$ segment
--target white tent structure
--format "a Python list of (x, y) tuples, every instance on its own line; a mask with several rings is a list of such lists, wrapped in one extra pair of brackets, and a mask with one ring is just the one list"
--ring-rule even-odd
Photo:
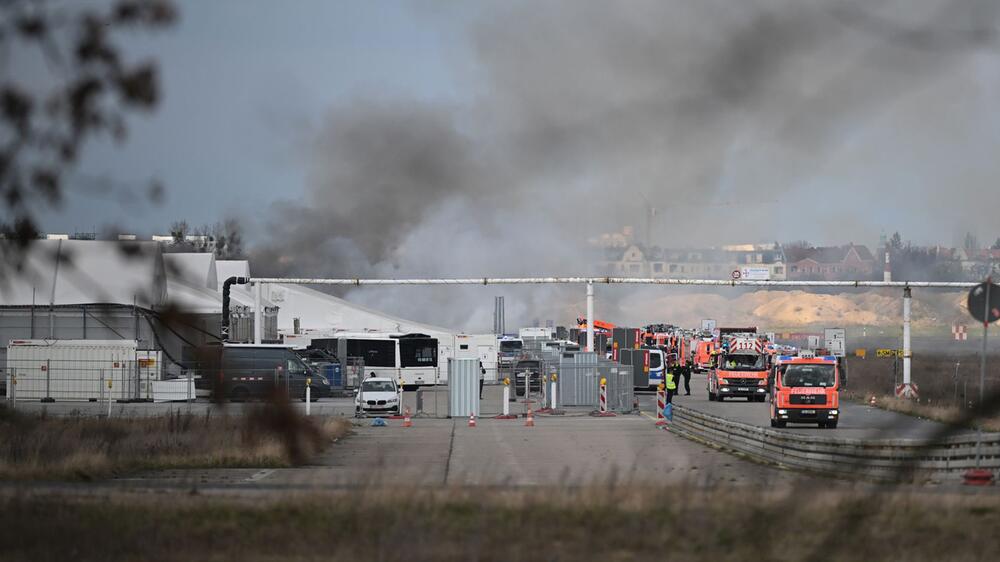
[[(104, 242), (69, 240), (40, 240), (32, 243), (25, 251), (21, 269), (6, 267), (0, 285), (0, 306), (54, 306), (102, 303), (152, 308), (162, 306), (166, 300), (166, 288), (163, 257), (156, 242)], [(1, 254), (6, 256), (11, 249), (5, 249)]]
[[(215, 270), (212, 256), (200, 256), (196, 259), (165, 258), (157, 242), (70, 240), (35, 240), (20, 252), (8, 243), (0, 242), (0, 253), (9, 265), (15, 257), (20, 258), (21, 268), (5, 267), (0, 278), (0, 362), (5, 355), (7, 342), (14, 339), (136, 340), (139, 351), (162, 351), (168, 364), (179, 365), (184, 362), (185, 350), (218, 340), (221, 307), (218, 294), (207, 286)], [(167, 310), (172, 312), (170, 322), (163, 321)]]
[[(219, 339), (222, 307), (222, 284), (230, 277), (252, 277), (249, 262), (238, 260), (218, 260), (208, 253), (164, 253), (158, 242), (70, 240), (43, 240), (32, 243), (23, 254), (22, 268), (6, 267), (0, 280), (0, 347), (12, 339), (48, 338), (57, 339), (136, 339), (141, 350), (163, 350), (168, 360), (181, 365), (189, 349)], [(276, 284), (262, 286), (264, 341), (274, 341), (283, 336), (286, 342), (307, 345), (311, 337), (329, 337), (341, 333), (423, 333), (438, 339), (442, 355), (450, 355), (456, 331), (398, 318), (301, 285)], [(249, 285), (231, 286), (231, 341), (252, 341), (254, 294)], [(163, 321), (168, 310), (185, 318), (183, 326)], [(0, 256), (11, 257), (13, 246), (0, 246)]]
[(222, 300), (217, 288), (216, 260), (213, 254), (203, 253), (172, 253), (163, 256), (167, 282), (167, 297), (170, 304), (185, 312), (197, 314), (222, 314)]

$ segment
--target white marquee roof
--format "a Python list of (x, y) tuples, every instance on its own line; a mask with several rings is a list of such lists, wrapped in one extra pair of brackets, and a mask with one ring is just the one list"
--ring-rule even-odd
[[(69, 240), (40, 240), (32, 243), (25, 251), (22, 270), (5, 265), (4, 272), (0, 277), (0, 305), (65, 305), (98, 303), (136, 305), (146, 308), (160, 307), (166, 299), (166, 284), (163, 259), (159, 244), (152, 242), (124, 242)], [(2, 254), (9, 258), (11, 250), (9, 246), (2, 249)]]

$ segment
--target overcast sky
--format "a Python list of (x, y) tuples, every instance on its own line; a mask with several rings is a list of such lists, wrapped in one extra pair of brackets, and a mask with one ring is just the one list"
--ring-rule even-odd
[[(966, 229), (990, 240), (999, 236), (1000, 116), (1000, 58), (996, 40), (966, 41), (970, 25), (996, 31), (994, 15), (977, 12), (979, 1), (924, 0), (847, 3), (843, 13), (827, 8), (837, 2), (746, 1), (583, 3), (491, 2), (470, 7), (460, 2), (199, 0), (180, 2), (181, 20), (167, 33), (123, 39), (136, 56), (155, 56), (160, 64), (164, 98), (154, 114), (134, 117), (126, 146), (90, 144), (80, 173), (138, 183), (155, 176), (167, 186), (167, 201), (158, 209), (79, 193), (42, 222), (49, 232), (87, 230), (109, 224), (148, 234), (181, 217), (197, 225), (234, 215), (246, 218), (256, 241), (267, 237), (269, 221), (323, 220), (348, 207), (376, 222), (377, 200), (339, 205), (372, 185), (382, 203), (407, 190), (426, 188), (433, 203), (382, 242), (350, 250), (376, 266), (427, 232), (438, 234), (441, 217), (468, 215), (466, 207), (447, 207), (458, 197), (475, 213), (493, 209), (551, 224), (545, 235), (581, 238), (631, 224), (642, 230), (644, 196), (658, 208), (653, 240), (669, 245), (798, 239), (875, 244), (880, 232), (897, 230), (915, 241), (955, 243)], [(409, 186), (403, 172), (391, 176), (399, 185), (366, 173), (379, 165), (379, 148), (411, 133), (417, 145), (453, 142), (461, 171), (444, 175), (456, 186)], [(357, 136), (375, 164), (358, 165)], [(528, 206), (503, 204), (495, 195), (505, 191)], [(413, 146), (399, 160), (411, 167)], [(306, 216), (311, 208), (330, 213)], [(447, 134), (424, 137), (427, 129)]]
[(148, 177), (160, 178), (169, 190), (164, 206), (152, 209), (88, 195), (71, 197), (63, 212), (50, 215), (44, 225), (53, 231), (87, 230), (109, 223), (165, 230), (172, 220), (183, 218), (194, 224), (211, 223), (230, 213), (248, 217), (264, 213), (276, 198), (299, 198), (304, 190), (306, 166), (302, 147), (331, 105), (376, 97), (405, 97), (423, 100), (454, 100), (470, 94), (457, 83), (456, 68), (469, 58), (463, 54), (461, 31), (466, 12), (456, 7), (438, 8), (391, 0), (378, 2), (298, 0), (291, 3), (262, 0), (178, 1), (181, 17), (177, 25), (168, 32), (124, 38), (123, 43), (139, 57), (152, 56), (158, 60), (164, 97), (154, 114), (132, 118), (127, 145), (91, 143), (82, 168), (85, 177), (108, 176), (122, 182), (142, 183)]

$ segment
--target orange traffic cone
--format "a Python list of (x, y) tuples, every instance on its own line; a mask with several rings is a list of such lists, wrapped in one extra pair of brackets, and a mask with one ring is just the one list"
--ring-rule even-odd
[(475, 414), (470, 414), (468, 422), (468, 427), (472, 427), (472, 428), (476, 427), (476, 423)]
[(407, 407), (404, 413), (404, 417), (402, 427), (407, 428), (414, 427), (411, 420), (411, 416), (409, 407)]
[(526, 416), (525, 426), (528, 427), (533, 427), (535, 426), (533, 413), (531, 409), (529, 408), (528, 408)]

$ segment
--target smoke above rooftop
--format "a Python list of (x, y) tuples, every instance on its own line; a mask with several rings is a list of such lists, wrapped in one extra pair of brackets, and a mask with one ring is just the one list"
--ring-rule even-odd
[[(469, 26), (466, 45), (476, 64), (460, 72), (470, 91), (462, 102), (431, 102), (397, 96), (361, 100), (331, 108), (302, 141), (309, 181), (306, 200), (283, 202), (272, 210), (268, 238), (254, 250), (254, 270), (267, 275), (362, 277), (592, 274), (587, 239), (631, 224), (642, 238), (649, 206), (658, 210), (649, 229), (652, 243), (675, 247), (806, 238), (821, 243), (874, 243), (881, 231), (898, 229), (918, 240), (949, 241), (966, 229), (987, 236), (1000, 195), (993, 183), (1000, 166), (994, 154), (1000, 129), (993, 107), (1000, 84), (995, 2), (977, 0), (652, 2), (507, 2), (491, 5)], [(572, 317), (581, 300), (573, 289), (547, 287), (516, 289), (357, 289), (350, 298), (420, 320), (476, 330), (489, 328), (493, 294), (510, 294), (508, 318), (517, 323)]]

